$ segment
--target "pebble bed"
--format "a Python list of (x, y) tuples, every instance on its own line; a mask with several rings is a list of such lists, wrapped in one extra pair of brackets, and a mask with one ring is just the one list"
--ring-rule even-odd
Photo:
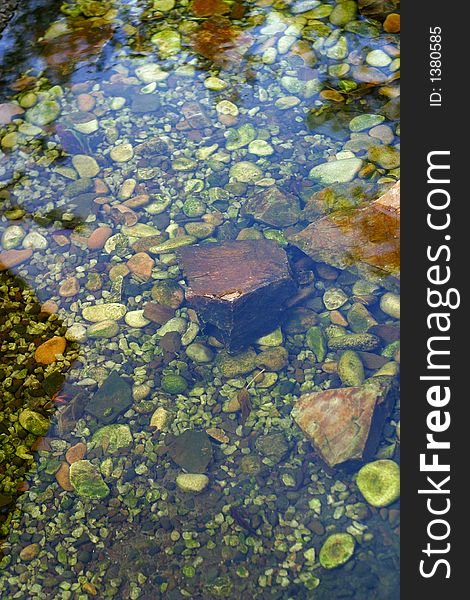
[[(352, 210), (383, 194), (399, 179), (399, 19), (396, 2), (321, 2), (316, 0), (233, 2), (215, 0), (132, 2), (67, 1), (55, 22), (45, 24), (40, 38), (32, 40), (31, 70), (17, 74), (0, 97), (0, 346), (0, 464), (0, 592), (3, 598), (73, 599), (240, 598), (396, 600), (399, 596), (399, 401), (386, 422), (375, 461), (362, 469), (327, 469), (290, 414), (296, 401), (307, 392), (362, 385), (367, 378), (384, 377), (397, 382), (399, 370), (399, 289), (393, 281), (372, 280), (309, 260), (286, 240), (318, 217), (339, 209)], [(197, 315), (184, 301), (184, 280), (175, 251), (182, 246), (236, 239), (272, 239), (288, 251), (300, 292), (280, 327), (233, 357), (205, 330)]]

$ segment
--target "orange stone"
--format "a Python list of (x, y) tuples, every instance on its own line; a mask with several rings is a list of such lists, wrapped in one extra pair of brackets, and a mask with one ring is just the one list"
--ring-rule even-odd
[(52, 300), (48, 300), (42, 304), (41, 307), (41, 311), (42, 313), (55, 314), (58, 312), (58, 306), (56, 302)]
[(131, 209), (140, 207), (145, 205), (149, 203), (150, 199), (150, 196), (146, 194), (142, 194), (137, 196), (136, 196), (125, 201), (123, 204)]
[(83, 93), (78, 95), (77, 100), (80, 111), (87, 112), (92, 111), (95, 106), (96, 102), (95, 98), (89, 94)]
[(388, 33), (396, 33), (400, 32), (400, 15), (396, 13), (392, 13), (387, 16), (383, 24), (384, 30)]
[(87, 245), (89, 249), (94, 250), (102, 249), (108, 239), (112, 234), (112, 229), (107, 226), (99, 227), (92, 232), (87, 241)]
[(75, 296), (79, 293), (80, 289), (80, 285), (78, 279), (75, 277), (69, 277), (62, 283), (59, 289), (59, 295), (66, 298)]
[(97, 596), (98, 592), (94, 584), (90, 582), (85, 582), (82, 586), (84, 592), (92, 596)]
[(20, 265), (31, 257), (33, 253), (31, 249), (19, 250), (12, 249), (0, 253), (0, 271), (4, 271), (13, 267)]
[(105, 194), (109, 192), (109, 189), (106, 183), (101, 179), (97, 178), (96, 180), (95, 178), (95, 192), (98, 194)]
[(35, 359), (38, 363), (43, 364), (49, 364), (54, 363), (57, 359), (57, 355), (60, 355), (64, 353), (66, 346), (66, 341), (64, 337), (56, 336), (45, 342), (38, 347), (35, 352)]
[(55, 233), (51, 235), (53, 239), (59, 246), (63, 247), (69, 245), (70, 243), (69, 237), (63, 234)]
[(71, 484), (70, 479), (70, 468), (68, 463), (62, 461), (62, 463), (55, 475), (57, 481), (61, 488), (66, 491), (73, 491), (74, 489)]
[(130, 271), (141, 279), (148, 280), (151, 276), (152, 269), (155, 264), (155, 262), (147, 253), (143, 252), (139, 252), (133, 256), (128, 260), (127, 265)]
[(68, 449), (66, 453), (66, 459), (69, 464), (73, 464), (73, 463), (83, 459), (86, 454), (87, 448), (86, 443), (79, 442)]
[(221, 0), (194, 0), (191, 5), (191, 10), (193, 14), (199, 17), (207, 17), (215, 15), (227, 14), (230, 10), (230, 6)]

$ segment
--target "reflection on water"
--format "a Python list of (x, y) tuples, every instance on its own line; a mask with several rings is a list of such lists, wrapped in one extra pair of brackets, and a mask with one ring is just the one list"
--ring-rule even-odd
[[(399, 365), (397, 281), (382, 280), (358, 268), (362, 260), (398, 275), (397, 219), (386, 199), (383, 220), (363, 217), (376, 212), (372, 203), (399, 179), (399, 20), (396, 2), (361, 2), (176, 0), (68, 0), (62, 3), (40, 0), (27, 3), (0, 38), (0, 289), (1, 398), (0, 411), (0, 537), (3, 541), (0, 586), (4, 598), (252, 598), (398, 599), (399, 503), (382, 505), (356, 483), (357, 462), (335, 470), (323, 463), (314, 433), (311, 444), (290, 413), (301, 394), (338, 388), (338, 399), (353, 385), (369, 395), (366, 379), (396, 381)], [(178, 248), (199, 243), (272, 239), (287, 251), (299, 293), (289, 301), (281, 327), (235, 356), (229, 355), (186, 303)], [(399, 418), (396, 404), (385, 423), (375, 459), (399, 461)], [(337, 238), (315, 236), (324, 219), (338, 226)]]

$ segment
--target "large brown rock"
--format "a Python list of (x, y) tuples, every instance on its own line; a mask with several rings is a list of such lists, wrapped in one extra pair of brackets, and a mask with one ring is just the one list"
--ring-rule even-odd
[(392, 407), (394, 392), (388, 377), (367, 380), (362, 386), (334, 389), (306, 394), (301, 397), (292, 410), (292, 416), (308, 438), (321, 458), (328, 466), (333, 467), (352, 461), (370, 460), (376, 451), (384, 422)]
[(361, 276), (376, 281), (388, 278), (399, 279), (400, 263), (400, 185), (398, 181), (391, 189), (378, 199), (363, 207), (336, 211), (317, 220), (301, 231), (287, 236), (290, 243), (299, 248), (315, 261), (323, 262), (342, 269), (348, 269)]
[(204, 322), (212, 326), (214, 334), (225, 343), (229, 351), (236, 352), (277, 327), (281, 319), (286, 300), (295, 293), (296, 287), (291, 274), (286, 253), (276, 242), (265, 240), (244, 240), (190, 246), (179, 249), (179, 259), (187, 281), (186, 299)]

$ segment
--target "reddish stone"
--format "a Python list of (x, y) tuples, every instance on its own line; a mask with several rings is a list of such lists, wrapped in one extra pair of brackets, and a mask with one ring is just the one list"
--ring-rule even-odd
[(78, 95), (77, 100), (78, 106), (81, 111), (86, 112), (92, 111), (96, 103), (96, 99), (89, 94), (83, 93)]
[(400, 186), (399, 181), (383, 196), (364, 207), (353, 209), (336, 211), (314, 222), (298, 233), (287, 235), (289, 242), (298, 247), (315, 261), (322, 262), (343, 269), (348, 269), (364, 277), (375, 280), (390, 277), (399, 279), (400, 261), (400, 210), (399, 206)]
[(155, 302), (147, 302), (144, 308), (143, 316), (147, 319), (151, 321), (160, 325), (163, 325), (169, 321), (173, 317), (175, 313), (173, 309)]
[(109, 211), (110, 216), (115, 222), (119, 223), (123, 223), (127, 226), (132, 226), (137, 223), (139, 218), (137, 214), (130, 208), (124, 204), (120, 204), (111, 207)]
[(292, 416), (308, 438), (323, 461), (331, 468), (350, 461), (370, 460), (376, 451), (384, 422), (391, 410), (393, 401), (390, 384), (380, 377), (375, 380), (370, 380), (360, 387), (349, 387), (309, 393), (302, 396), (292, 409)]
[(376, 370), (379, 369), (391, 359), (389, 359), (380, 355), (368, 352), (357, 351), (365, 368), (372, 370)]
[(275, 242), (268, 240), (245, 240), (188, 246), (180, 249), (178, 254), (188, 284), (186, 299), (191, 307), (195, 309), (202, 320), (215, 328), (214, 335), (225, 343), (230, 351), (236, 352), (260, 337), (276, 328), (280, 321), (287, 301), (297, 291), (289, 267), (286, 252)]
[(193, 14), (199, 17), (209, 17), (214, 15), (218, 15), (225, 14), (230, 12), (230, 6), (221, 0), (194, 0), (191, 5), (191, 10)]
[(237, 117), (236, 117), (232, 115), (219, 114), (218, 117), (219, 122), (226, 126), (230, 127), (235, 125), (238, 121)]
[(87, 241), (87, 245), (89, 249), (94, 250), (102, 249), (109, 238), (112, 234), (112, 229), (107, 226), (99, 227), (92, 232)]
[(52, 233), (52, 237), (55, 243), (62, 247), (66, 246), (70, 244), (70, 240), (69, 237), (63, 234), (56, 233)]
[(139, 252), (133, 256), (127, 261), (127, 265), (130, 271), (135, 275), (141, 279), (146, 280), (150, 279), (153, 267), (155, 265), (155, 261), (148, 254), (144, 252)]
[(22, 107), (14, 103), (5, 103), (0, 105), (0, 125), (8, 125), (12, 120), (16, 116), (22, 115), (25, 111)]
[(98, 194), (104, 194), (109, 193), (109, 189), (107, 185), (102, 179), (97, 178), (94, 180), (94, 184), (95, 192)]
[(0, 253), (0, 271), (4, 271), (11, 268), (15, 267), (21, 264), (30, 259), (33, 253), (31, 249), (20, 250), (12, 249)]
[(73, 464), (73, 463), (83, 459), (86, 455), (87, 447), (85, 443), (79, 442), (68, 449), (66, 453), (66, 459), (69, 464)]
[(400, 339), (400, 325), (385, 325), (379, 324), (371, 327), (368, 332), (378, 336), (382, 339), (388, 344)]
[(70, 468), (68, 462), (62, 462), (61, 465), (55, 475), (57, 481), (61, 488), (66, 491), (73, 491), (74, 489), (71, 484), (70, 479)]

